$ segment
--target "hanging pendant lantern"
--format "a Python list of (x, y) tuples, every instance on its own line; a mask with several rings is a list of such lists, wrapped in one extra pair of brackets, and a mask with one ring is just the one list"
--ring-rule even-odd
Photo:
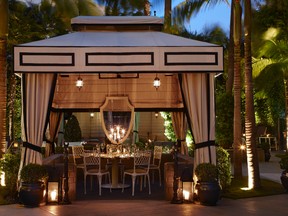
[(80, 76), (80, 74), (76, 82), (76, 88), (77, 86), (79, 90), (82, 88), (84, 83), (83, 84), (83, 80)]
[(156, 76), (153, 82), (153, 85), (156, 89), (157, 91), (158, 89), (159, 88), (161, 84), (160, 80), (157, 75), (156, 73)]

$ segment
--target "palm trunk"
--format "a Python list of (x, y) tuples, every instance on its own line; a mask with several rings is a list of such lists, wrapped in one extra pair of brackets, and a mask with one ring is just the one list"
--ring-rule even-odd
[(240, 52), (241, 30), (241, 11), (240, 0), (235, 0), (233, 7), (234, 7), (234, 63), (234, 177), (237, 178), (241, 178), (242, 176), (242, 152), (241, 148), (242, 140), (241, 113), (241, 59)]
[(6, 79), (7, 75), (6, 60), (6, 47), (7, 43), (8, 25), (8, 0), (0, 0), (0, 158), (1, 158), (6, 148), (6, 99), (7, 95), (6, 94)]
[(150, 16), (150, 4), (149, 0), (144, 0), (144, 15), (146, 16)]
[(171, 5), (172, 1), (171, 3), (172, 0), (165, 0), (165, 9), (164, 13), (165, 21), (164, 30), (165, 32), (169, 31), (169, 30), (171, 26), (171, 11), (172, 7)]
[(288, 84), (287, 79), (284, 79), (285, 91), (285, 116), (286, 132), (286, 145), (284, 150), (288, 151)]
[(245, 130), (247, 159), (248, 175), (248, 188), (258, 188), (261, 186), (258, 159), (256, 144), (255, 129), (254, 101), (253, 93), (252, 74), (251, 44), (251, 0), (245, 0), (244, 30), (245, 34), (244, 39), (245, 64), (245, 96), (246, 100), (245, 107)]
[(233, 69), (234, 71), (234, 39), (233, 41), (234, 33), (233, 29), (234, 23), (234, 10), (233, 6), (234, 4), (234, 0), (232, 0), (231, 12), (230, 19), (230, 38), (229, 45), (228, 62), (228, 77), (226, 83), (226, 93), (228, 93), (232, 95), (233, 84), (234, 76)]

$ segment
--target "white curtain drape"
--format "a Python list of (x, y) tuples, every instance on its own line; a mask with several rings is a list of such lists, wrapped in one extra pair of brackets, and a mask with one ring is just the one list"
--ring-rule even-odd
[(186, 141), (185, 141), (187, 129), (187, 122), (185, 116), (186, 115), (182, 112), (172, 112), (171, 115), (173, 128), (175, 133), (176, 137), (181, 140), (181, 144), (180, 153), (186, 155), (188, 155), (188, 149)]
[(56, 139), (60, 128), (60, 124), (62, 119), (63, 113), (61, 112), (52, 112), (54, 111), (50, 112), (49, 129), (49, 134), (50, 135), (46, 134), (46, 144), (45, 157), (47, 157), (53, 154), (55, 154), (55, 139)]
[(27, 164), (32, 163), (42, 164), (42, 160), (41, 147), (43, 142), (44, 136), (44, 132), (48, 123), (48, 112), (51, 105), (54, 92), (55, 85), (56, 79), (57, 74), (36, 74), (31, 73), (27, 74), (23, 74), (22, 77), (22, 135), (23, 145), (21, 162), (20, 167), (20, 171), (22, 168), (22, 166)]
[(188, 122), (190, 120), (190, 127), (191, 127), (195, 143), (194, 167), (196, 167), (199, 163), (208, 162), (216, 164), (215, 132), (215, 118), (214, 83), (214, 73), (187, 73), (180, 76), (180, 83), (185, 105), (187, 109)]

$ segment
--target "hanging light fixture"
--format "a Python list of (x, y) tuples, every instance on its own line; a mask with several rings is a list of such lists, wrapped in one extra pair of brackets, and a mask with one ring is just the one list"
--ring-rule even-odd
[(119, 125), (115, 125), (110, 128), (110, 132), (109, 136), (111, 140), (112, 138), (115, 142), (120, 143), (125, 136), (126, 135), (126, 131), (124, 127), (123, 128)]
[(158, 89), (159, 88), (161, 84), (160, 80), (157, 75), (156, 73), (156, 76), (153, 82), (153, 85), (156, 89), (157, 91)]
[(83, 80), (80, 76), (80, 73), (79, 76), (76, 82), (76, 88), (77, 86), (79, 90), (82, 88), (84, 83), (83, 84)]
[(158, 118), (159, 114), (159, 112), (157, 110), (155, 113), (155, 117)]

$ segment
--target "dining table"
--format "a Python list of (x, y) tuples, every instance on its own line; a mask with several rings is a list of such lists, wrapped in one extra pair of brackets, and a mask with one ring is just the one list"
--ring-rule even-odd
[(112, 153), (101, 153), (101, 158), (103, 158), (110, 159), (112, 163), (111, 174), (111, 178), (112, 180), (110, 184), (102, 184), (102, 188), (110, 188), (111, 186), (111, 189), (120, 189), (130, 187), (130, 185), (128, 184), (124, 184), (124, 185), (120, 182), (119, 181), (119, 167), (118, 165), (120, 160), (123, 159), (128, 159), (134, 156), (131, 154), (127, 152), (114, 152)]

